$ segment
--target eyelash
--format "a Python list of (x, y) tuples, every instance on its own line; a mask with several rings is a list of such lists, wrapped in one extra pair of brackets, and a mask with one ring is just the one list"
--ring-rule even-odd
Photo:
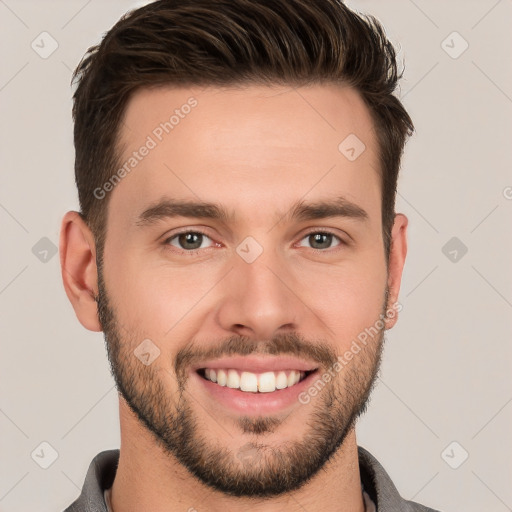
[[(174, 248), (176, 247), (170, 245), (170, 241), (183, 234), (200, 234), (208, 238), (213, 241), (209, 235), (199, 229), (194, 230), (185, 230), (174, 234), (163, 241), (165, 248), (173, 252), (178, 252), (182, 254), (184, 253), (190, 256), (196, 255), (200, 252), (213, 247), (209, 247), (204, 249), (197, 249), (189, 250)], [(346, 246), (348, 243), (332, 231), (319, 229), (313, 229), (303, 235), (300, 241), (313, 234), (331, 235), (341, 243), (333, 248), (323, 249), (309, 248), (313, 251), (320, 253), (326, 253), (338, 251), (341, 246)]]

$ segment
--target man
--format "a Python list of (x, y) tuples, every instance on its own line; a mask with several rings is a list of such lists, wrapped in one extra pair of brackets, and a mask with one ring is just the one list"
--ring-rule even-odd
[(337, 0), (175, 0), (159, 0), (127, 14), (106, 35), (100, 45), (91, 48), (74, 73), (78, 83), (74, 98), (76, 176), (81, 212), (67, 212), (62, 223), (60, 248), (63, 283), (81, 324), (91, 331), (103, 331), (120, 402), (121, 449), (102, 452), (92, 461), (80, 498), (66, 510), (130, 512), (247, 510), (256, 511), (427, 511), (432, 509), (402, 499), (381, 464), (355, 441), (355, 420), (364, 412), (379, 369), (385, 331), (397, 322), (399, 288), (406, 254), (407, 217), (394, 212), (396, 182), (405, 140), (413, 131), (413, 123), (394, 93), (398, 79), (394, 51), (377, 20), (358, 16)]

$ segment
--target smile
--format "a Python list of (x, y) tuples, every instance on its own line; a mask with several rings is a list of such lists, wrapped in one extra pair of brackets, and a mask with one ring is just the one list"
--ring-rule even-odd
[(287, 371), (270, 371), (262, 373), (254, 373), (246, 371), (240, 371), (233, 369), (221, 369), (205, 368), (197, 371), (204, 378), (220, 386), (224, 386), (233, 389), (238, 389), (243, 392), (260, 393), (265, 393), (274, 392), (278, 390), (289, 388), (294, 386), (306, 378), (312, 371), (289, 370)]

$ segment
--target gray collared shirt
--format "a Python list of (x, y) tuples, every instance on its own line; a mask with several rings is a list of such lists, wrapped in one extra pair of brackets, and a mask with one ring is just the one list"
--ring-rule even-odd
[[(358, 445), (359, 462), (361, 479), (364, 489), (376, 506), (377, 512), (440, 512), (415, 502), (404, 500), (399, 494), (389, 476), (377, 460), (366, 450)], [(108, 512), (104, 497), (104, 491), (112, 486), (117, 468), (120, 453), (117, 449), (100, 452), (92, 461), (89, 467), (81, 493), (77, 500), (63, 512)]]

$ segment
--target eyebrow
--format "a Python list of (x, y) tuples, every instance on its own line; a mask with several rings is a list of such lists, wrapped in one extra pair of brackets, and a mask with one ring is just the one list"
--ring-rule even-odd
[[(135, 224), (140, 227), (144, 227), (168, 218), (181, 217), (217, 220), (226, 223), (234, 222), (237, 218), (234, 212), (217, 203), (199, 201), (179, 200), (168, 198), (163, 199), (145, 209), (137, 218)], [(294, 220), (300, 221), (315, 220), (332, 217), (338, 217), (349, 218), (362, 221), (367, 221), (369, 217), (366, 211), (361, 207), (341, 196), (334, 198), (308, 203), (302, 200), (296, 201), (286, 214), (278, 213), (279, 222), (285, 219), (289, 221)]]

